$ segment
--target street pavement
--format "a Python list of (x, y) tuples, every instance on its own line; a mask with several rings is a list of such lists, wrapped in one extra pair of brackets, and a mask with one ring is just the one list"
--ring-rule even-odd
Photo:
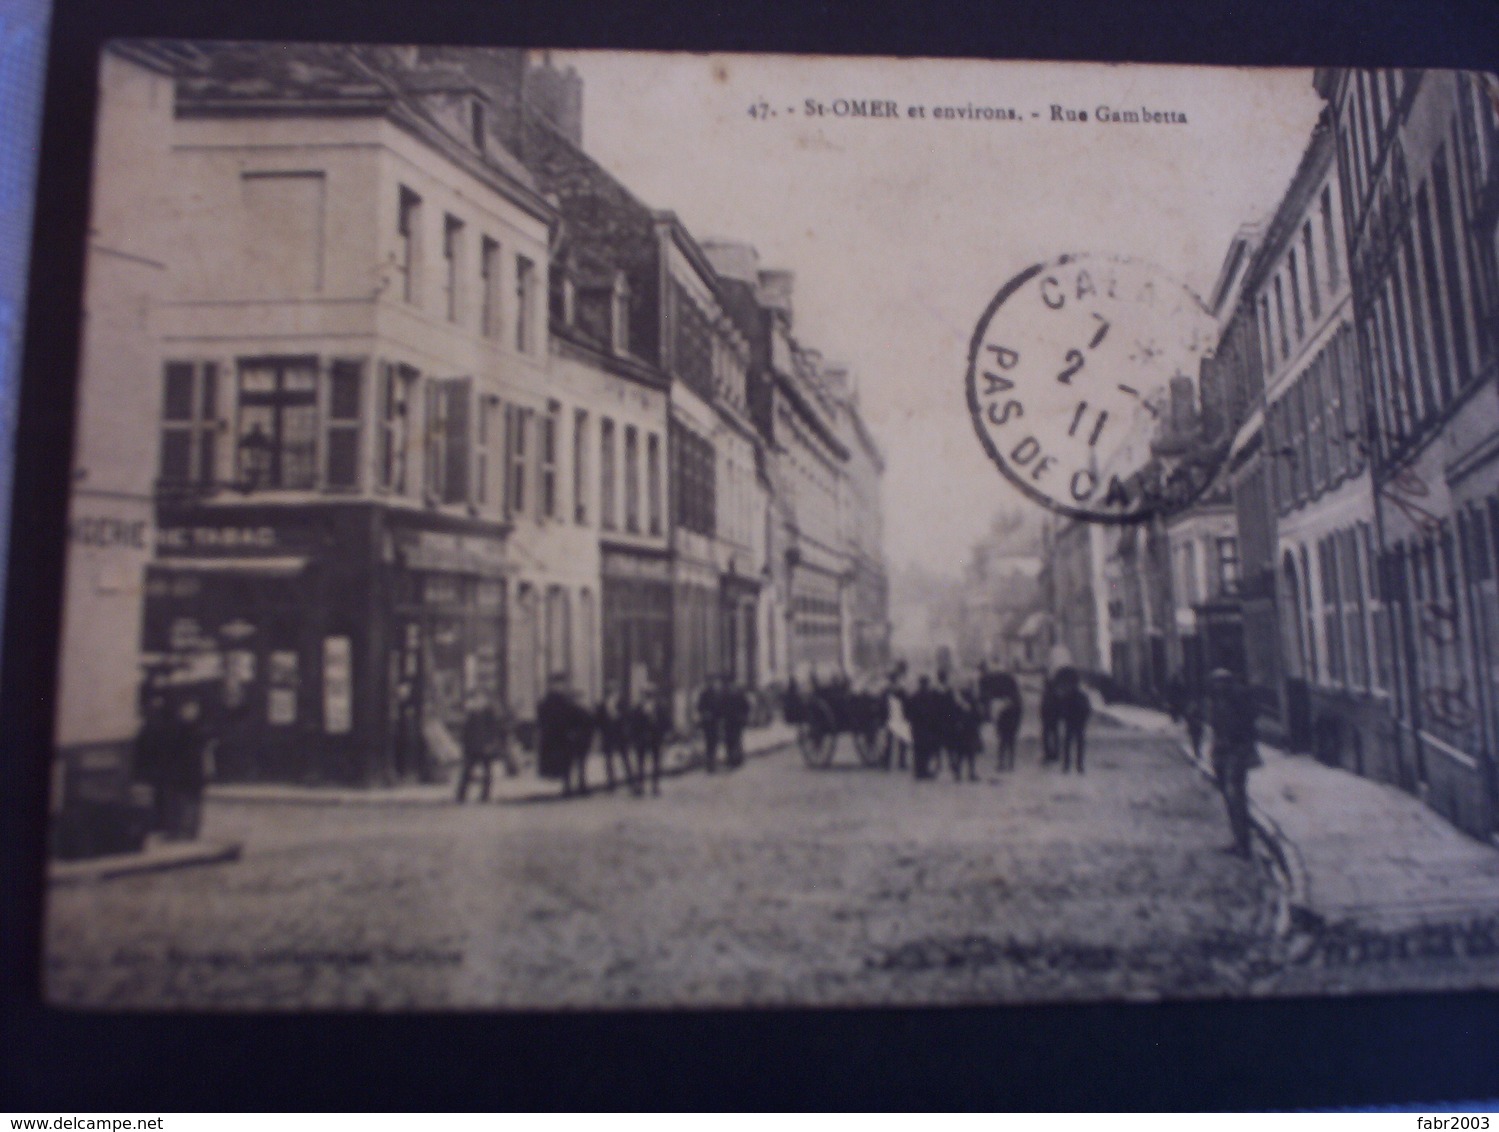
[(936, 1003), (1223, 996), (1273, 989), (1284, 962), (1274, 928), (1281, 895), (1266, 866), (1221, 852), (1229, 837), (1218, 796), (1170, 739), (1106, 721), (1093, 728), (1088, 773), (1080, 778), (1040, 765), (1033, 717), (1023, 732), (1017, 770), (1001, 775), (986, 752), (978, 782), (930, 781), (861, 767), (846, 738), (830, 770), (806, 768), (794, 746), (775, 747), (732, 774), (683, 773), (664, 783), (660, 799), (601, 792), (566, 802), (535, 796), (459, 807), (446, 797), (412, 805), (353, 805), (217, 795), (208, 805), (204, 837), (244, 844), (239, 862), (50, 890), (45, 989), (57, 1004), (124, 1007), (387, 1008)]
[[(1273, 850), (1286, 892), (1288, 963), (1277, 982), (1282, 992), (1499, 987), (1499, 847), (1463, 833), (1414, 796), (1398, 789), (1263, 743), (1259, 747), (1263, 765), (1250, 774), (1249, 789), (1256, 825)], [(1183, 729), (1159, 712), (1131, 705), (1098, 705), (1105, 715), (1140, 732), (1178, 743), (1184, 757), (1190, 759)], [(1205, 765), (1210, 740), (1201, 747)]]

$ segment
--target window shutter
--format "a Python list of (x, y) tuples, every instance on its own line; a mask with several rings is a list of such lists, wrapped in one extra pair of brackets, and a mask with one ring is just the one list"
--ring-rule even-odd
[(363, 364), (356, 360), (334, 360), (329, 375), (328, 406), (326, 425), (326, 445), (325, 485), (332, 489), (354, 489), (360, 487), (359, 448), (363, 375)]
[(468, 378), (457, 378), (444, 382), (446, 407), (442, 502), (448, 503), (463, 503), (470, 501), (470, 466), (472, 446), (472, 381)]

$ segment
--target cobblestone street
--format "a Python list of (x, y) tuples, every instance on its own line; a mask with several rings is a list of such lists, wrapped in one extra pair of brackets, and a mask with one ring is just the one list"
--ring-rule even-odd
[(1276, 892), (1266, 869), (1219, 852), (1227, 833), (1218, 798), (1167, 741), (1106, 723), (1097, 729), (1087, 777), (1066, 777), (1038, 765), (1036, 737), (1028, 727), (1016, 772), (1002, 776), (985, 764), (979, 783), (929, 782), (859, 768), (847, 745), (830, 771), (809, 771), (794, 748), (781, 748), (730, 776), (693, 774), (667, 782), (660, 800), (597, 792), (581, 802), (368, 806), (217, 802), (209, 812), (207, 835), (244, 841), (241, 862), (53, 890), (48, 927), (48, 995), (57, 1004), (237, 1007), (411, 1007), (944, 1002), (1219, 995), (1251, 992), (1275, 969), (1270, 936)]

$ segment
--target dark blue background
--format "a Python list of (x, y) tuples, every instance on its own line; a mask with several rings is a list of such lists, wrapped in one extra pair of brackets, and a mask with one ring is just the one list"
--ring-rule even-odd
[(830, 3), (576, 3), (485, 0), (218, 0), (62, 0), (54, 14), (19, 435), (0, 721), (1, 895), (0, 1110), (44, 1110), (683, 1108), (1231, 1109), (1405, 1104), (1499, 1097), (1499, 995), (1390, 996), (1340, 1000), (994, 1009), (517, 1016), (135, 1016), (51, 1012), (38, 1003), (40, 864), (60, 593), (61, 559), (97, 47), (109, 37), (143, 35), (504, 44), (530, 46), (774, 51), (1248, 64), (1495, 67), (1499, 53), (1499, 4), (1491, 0), (1405, 0), (1354, 5), (1316, 0), (1172, 0), (1156, 3)]

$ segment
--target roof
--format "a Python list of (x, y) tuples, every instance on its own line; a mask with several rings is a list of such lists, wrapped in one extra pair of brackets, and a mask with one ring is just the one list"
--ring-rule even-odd
[(461, 141), (439, 123), (424, 100), (423, 95), (462, 93), (484, 100), (484, 92), (460, 72), (437, 65), (420, 68), (406, 64), (399, 49), (335, 44), (136, 40), (111, 45), (119, 53), (176, 77), (176, 113), (182, 117), (371, 115), (388, 117), (537, 217), (551, 221), (556, 211), (542, 198), (532, 175), (518, 159), (496, 142), (482, 151)]

